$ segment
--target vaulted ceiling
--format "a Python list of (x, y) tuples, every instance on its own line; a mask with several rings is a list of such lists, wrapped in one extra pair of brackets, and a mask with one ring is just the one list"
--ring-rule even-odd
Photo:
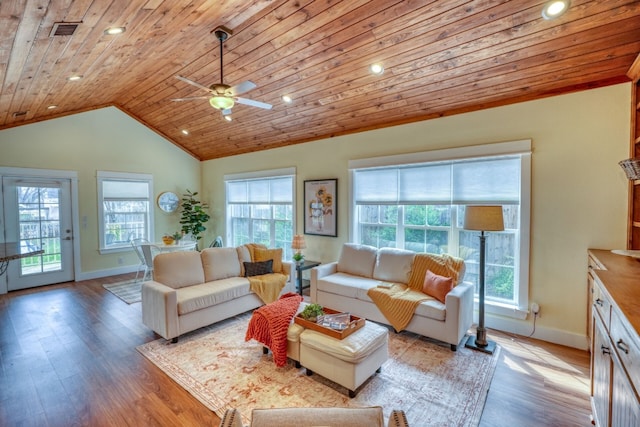
[[(270, 0), (26, 0), (0, 2), (0, 130), (107, 106), (117, 107), (198, 158), (206, 160), (491, 107), (628, 81), (626, 73), (640, 51), (640, 0), (572, 0), (569, 11), (553, 21), (541, 17), (542, 0)], [(258, 86), (240, 96), (273, 105), (271, 111), (237, 103), (233, 108), (230, 123), (204, 99), (176, 102), (172, 98), (199, 97), (208, 93), (175, 77), (180, 75), (206, 86), (220, 82), (220, 45), (212, 31), (222, 25), (234, 32), (224, 43), (224, 82), (232, 86), (249, 79)], [(368, 68), (371, 63), (382, 63), (385, 73), (374, 76)], [(105, 29), (115, 26), (127, 27), (122, 35), (105, 35)], [(52, 35), (53, 30), (64, 33), (70, 23), (78, 23), (72, 35)], [(291, 104), (281, 101), (282, 94), (293, 97)], [(78, 82), (67, 79), (73, 75), (83, 76)]]

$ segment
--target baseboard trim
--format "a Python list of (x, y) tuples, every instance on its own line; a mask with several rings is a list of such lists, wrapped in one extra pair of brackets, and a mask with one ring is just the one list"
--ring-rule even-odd
[(77, 275), (75, 281), (91, 280), (111, 276), (136, 272), (138, 268), (137, 266), (121, 266), (119, 267), (101, 270), (97, 270), (89, 272), (82, 272)]
[[(489, 315), (485, 319), (485, 326), (489, 328), (499, 330), (504, 332), (527, 337), (533, 333), (532, 338), (538, 339), (549, 342), (582, 350), (589, 350), (589, 341), (586, 335), (574, 333), (569, 331), (546, 327), (537, 324), (534, 333), (533, 328), (533, 321), (523, 322), (512, 319), (496, 317)], [(490, 331), (488, 331), (487, 335), (490, 335)]]

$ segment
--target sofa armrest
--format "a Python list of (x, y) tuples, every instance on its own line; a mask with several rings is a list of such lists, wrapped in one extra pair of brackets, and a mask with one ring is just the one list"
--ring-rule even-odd
[(310, 296), (311, 302), (317, 302), (317, 281), (323, 277), (333, 274), (337, 272), (337, 262), (330, 262), (332, 263), (322, 264), (311, 269), (310, 288)]
[(449, 324), (457, 326), (456, 334), (460, 341), (467, 331), (471, 326), (473, 322), (474, 292), (474, 284), (467, 282), (463, 282), (452, 289), (447, 295), (445, 299), (446, 313), (447, 318), (454, 318), (458, 320)]
[(177, 305), (177, 293), (175, 289), (154, 281), (150, 281), (142, 283), (142, 319), (144, 324), (165, 339), (171, 339), (179, 336), (178, 312)]

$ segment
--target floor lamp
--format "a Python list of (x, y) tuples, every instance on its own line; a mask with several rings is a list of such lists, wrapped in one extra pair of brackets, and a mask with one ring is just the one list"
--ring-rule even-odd
[(480, 231), (479, 279), (479, 319), (476, 336), (470, 336), (464, 346), (487, 353), (492, 354), (496, 346), (496, 342), (486, 340), (486, 330), (484, 324), (485, 275), (485, 255), (486, 231), (500, 231), (504, 230), (504, 223), (503, 219), (502, 206), (466, 206), (465, 210), (464, 225), (464, 230), (469, 230)]

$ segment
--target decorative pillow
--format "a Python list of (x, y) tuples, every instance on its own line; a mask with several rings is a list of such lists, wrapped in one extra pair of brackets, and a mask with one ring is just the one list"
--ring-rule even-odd
[(255, 248), (253, 254), (254, 256), (253, 261), (255, 262), (271, 260), (273, 261), (273, 272), (280, 273), (282, 272), (282, 249), (269, 249)]
[(245, 273), (245, 277), (261, 275), (273, 273), (273, 260), (270, 260), (258, 262), (244, 262)]
[(445, 303), (445, 298), (448, 293), (452, 290), (454, 286), (453, 279), (435, 274), (431, 270), (427, 270), (425, 277), (423, 288), (424, 293), (435, 298), (440, 302)]

